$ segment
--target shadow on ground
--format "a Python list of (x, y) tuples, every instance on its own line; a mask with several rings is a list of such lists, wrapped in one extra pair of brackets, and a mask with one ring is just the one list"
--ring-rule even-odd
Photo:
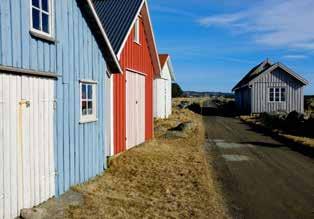
[(188, 106), (188, 109), (194, 112), (195, 113), (205, 116), (214, 116), (233, 117), (238, 116), (239, 114), (236, 109), (234, 101), (224, 102), (206, 101), (205, 103), (201, 105), (198, 103), (194, 103)]

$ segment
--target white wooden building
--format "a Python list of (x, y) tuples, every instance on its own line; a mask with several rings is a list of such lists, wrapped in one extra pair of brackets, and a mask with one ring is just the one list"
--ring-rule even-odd
[(175, 81), (175, 76), (172, 65), (170, 56), (167, 54), (160, 54), (159, 56), (162, 70), (161, 73), (160, 77), (154, 79), (154, 117), (163, 119), (167, 118), (171, 115), (172, 111), (172, 82)]

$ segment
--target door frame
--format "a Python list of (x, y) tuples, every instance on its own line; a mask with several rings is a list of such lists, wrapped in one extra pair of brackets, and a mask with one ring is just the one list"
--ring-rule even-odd
[[(126, 135), (125, 140), (126, 150), (128, 150), (138, 145), (138, 144), (131, 146), (128, 145), (128, 115), (127, 117), (128, 111), (128, 102), (127, 85), (128, 81), (126, 80), (128, 79), (127, 76), (129, 74), (136, 74), (141, 76), (144, 77), (144, 89), (143, 87), (144, 93), (144, 116), (143, 114), (144, 120), (143, 134), (144, 136), (143, 142), (145, 141), (146, 129), (146, 107), (146, 76), (148, 75), (142, 72), (127, 68), (125, 72), (125, 119)], [(140, 142), (139, 144), (141, 144)]]

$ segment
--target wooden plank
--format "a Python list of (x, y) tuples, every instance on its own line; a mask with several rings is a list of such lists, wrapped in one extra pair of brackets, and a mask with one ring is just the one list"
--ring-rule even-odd
[[(37, 117), (34, 121), (34, 125), (33, 130), (35, 134), (33, 146), (34, 148), (33, 152), (35, 157), (33, 165), (34, 171), (34, 189), (35, 187), (34, 195), (34, 199), (35, 205), (39, 204), (41, 200), (40, 195), (40, 173), (39, 175), (40, 170), (39, 170), (41, 166), (39, 160), (42, 155), (39, 151), (40, 151), (40, 147), (39, 136), (37, 136), (37, 133), (39, 133), (39, 119)], [(39, 115), (39, 108), (40, 92), (36, 92), (36, 88), (38, 89), (40, 86), (40, 80), (34, 80), (33, 89), (34, 91), (33, 96), (33, 100), (32, 104), (34, 117)]]
[[(22, 104), (24, 105), (21, 105), (22, 111), (22, 128), (23, 132), (22, 135), (22, 139), (23, 167), (23, 179), (24, 203), (24, 207), (28, 208), (32, 207), (31, 202), (31, 189), (30, 180), (31, 176), (30, 169), (30, 150), (29, 152), (30, 144), (30, 123), (29, 110), (26, 106), (26, 104)], [(29, 94), (30, 88), (29, 83), (29, 79), (30, 78), (22, 76), (22, 99), (25, 100), (29, 100)]]
[(48, 130), (49, 140), (47, 145), (48, 149), (49, 157), (49, 184), (49, 197), (51, 197), (55, 195), (55, 171), (54, 152), (54, 124), (53, 126), (54, 118), (54, 108), (53, 110), (54, 104), (54, 81), (52, 80), (47, 80), (48, 82), (48, 109)]
[(51, 72), (47, 72), (37, 71), (29, 69), (24, 69), (18, 68), (7, 66), (0, 65), (0, 71), (7, 73), (19, 75), (39, 76), (52, 78), (56, 78), (60, 76), (55, 73)]
[(69, 114), (70, 112), (68, 111), (69, 107), (69, 88), (68, 84), (64, 84), (64, 94), (63, 92), (64, 98), (63, 106), (64, 111), (63, 124), (63, 134), (64, 132), (63, 139), (63, 143), (64, 149), (63, 147), (64, 153), (64, 161), (63, 159), (64, 165), (64, 189), (65, 191), (69, 189), (70, 187), (70, 157), (69, 138)]
[(11, 14), (10, 5), (11, 1), (2, 1), (0, 5), (1, 8), (0, 11), (2, 11), (1, 20), (1, 29), (2, 27), (0, 34), (2, 35), (1, 40), (2, 38), (2, 53), (5, 54), (2, 58), (2, 64), (10, 66), (12, 66), (12, 46), (11, 33), (12, 29), (11, 28), (11, 18), (10, 20)]
[(15, 14), (21, 14), (20, 1), (21, 0), (11, 0), (10, 3), (11, 4), (10, 9), (11, 12), (10, 13), (14, 16), (11, 16), (11, 27), (12, 31), (11, 35), (12, 41), (12, 58), (13, 66), (17, 67), (21, 67), (22, 54), (21, 53), (21, 47), (22, 42), (21, 35), (21, 29), (20, 16), (15, 16)]
[[(5, 78), (4, 74), (0, 73), (0, 218), (4, 218), (4, 210), (5, 212), (4, 203), (5, 194), (4, 185), (4, 144), (4, 125), (3, 125), (5, 117), (4, 116), (4, 106), (5, 102), (4, 101), (4, 97), (5, 93), (3, 89), (4, 89), (4, 78)], [(1, 39), (0, 37), (0, 41), (1, 43)], [(0, 16), (1, 18), (1, 14)], [(1, 24), (1, 20), (0, 22)]]

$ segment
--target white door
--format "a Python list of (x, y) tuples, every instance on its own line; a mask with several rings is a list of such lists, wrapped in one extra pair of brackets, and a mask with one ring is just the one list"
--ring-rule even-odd
[(146, 76), (131, 72), (126, 72), (126, 143), (127, 149), (129, 149), (144, 142), (145, 142), (145, 77)]
[(33, 207), (55, 195), (55, 188), (53, 130), (54, 90), (54, 80), (35, 77), (21, 76), (0, 73), (0, 176), (0, 218), (12, 218), (17, 216), (21, 209)]

